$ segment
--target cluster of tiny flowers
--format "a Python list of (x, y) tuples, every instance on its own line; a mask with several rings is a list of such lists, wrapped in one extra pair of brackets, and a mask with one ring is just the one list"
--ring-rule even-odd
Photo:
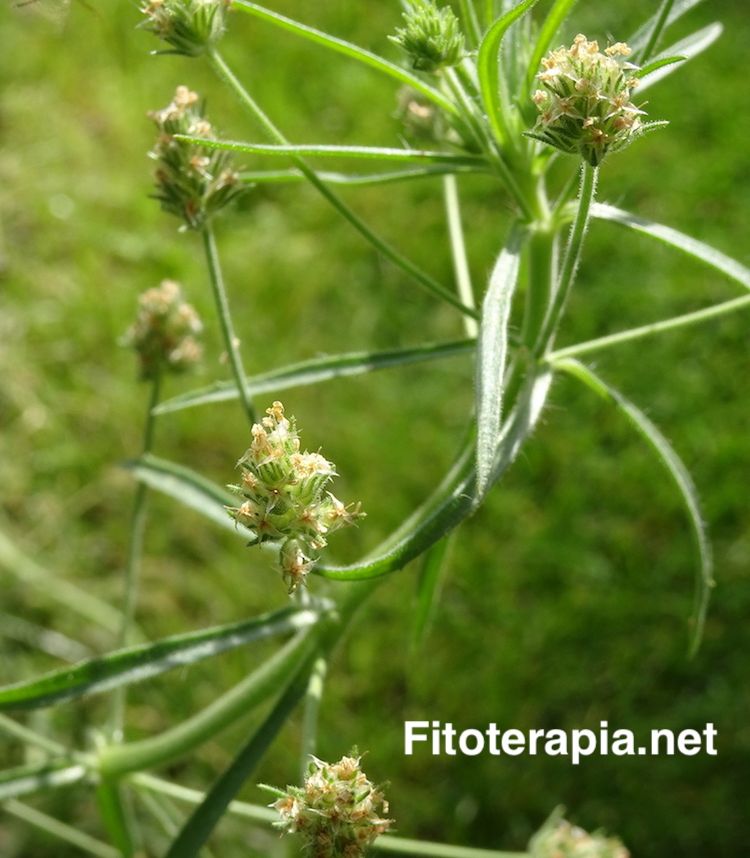
[(254, 534), (253, 545), (268, 541), (280, 542), (279, 563), (283, 577), (291, 593), (304, 583), (321, 550), (327, 545), (327, 537), (332, 533), (364, 516), (359, 504), (346, 506), (325, 489), (336, 475), (335, 466), (319, 453), (302, 451), (294, 418), (286, 418), (281, 402), (274, 402), (261, 422), (252, 426), (252, 444), (237, 464), (242, 472), (241, 484), (228, 487), (243, 499), (239, 507), (229, 507), (228, 511), (237, 523), (248, 527)]
[(644, 127), (640, 117), (645, 113), (631, 102), (631, 94), (639, 82), (635, 74), (639, 67), (626, 61), (632, 50), (622, 42), (614, 44), (601, 53), (597, 41), (588, 41), (585, 36), (579, 34), (569, 49), (562, 47), (553, 51), (542, 61), (543, 69), (538, 76), (541, 87), (532, 96), (540, 114), (533, 136), (569, 154), (579, 154), (596, 167), (608, 151), (618, 151), (630, 143)]
[(405, 27), (397, 29), (396, 34), (389, 39), (405, 51), (410, 58), (414, 69), (432, 73), (442, 68), (454, 66), (460, 63), (465, 55), (464, 39), (456, 14), (448, 7), (439, 8), (430, 0), (412, 0), (404, 14)]
[(618, 838), (609, 837), (597, 832), (591, 834), (561, 818), (561, 814), (557, 811), (529, 843), (530, 858), (630, 858), (630, 853)]
[(175, 281), (165, 280), (159, 286), (148, 290), (140, 296), (136, 320), (127, 333), (125, 339), (126, 343), (134, 348), (139, 358), (141, 379), (153, 379), (164, 370), (176, 373), (187, 371), (201, 360), (202, 350), (197, 338), (202, 330), (202, 324), (194, 308), (184, 301), (180, 287)]
[(281, 818), (275, 825), (288, 833), (298, 833), (303, 837), (308, 858), (362, 858), (375, 839), (389, 829), (393, 821), (384, 817), (388, 812), (388, 805), (381, 790), (370, 782), (360, 767), (360, 757), (353, 754), (332, 765), (312, 757), (303, 787), (291, 787), (272, 805), (279, 813)]
[(161, 110), (151, 112), (149, 116), (157, 126), (159, 133), (156, 144), (150, 154), (159, 163), (155, 176), (157, 188), (156, 196), (164, 210), (182, 219), (188, 228), (199, 229), (215, 214), (243, 192), (237, 173), (231, 168), (231, 154), (225, 151), (209, 150), (190, 142), (175, 139), (175, 134), (210, 139), (215, 135), (210, 123), (205, 119), (198, 95), (184, 86), (178, 86), (171, 104)]
[(215, 44), (224, 34), (226, 27), (226, 16), (232, 0), (146, 0), (141, 7), (141, 11), (146, 17), (145, 28), (170, 45), (173, 53), (189, 56), (199, 56)]

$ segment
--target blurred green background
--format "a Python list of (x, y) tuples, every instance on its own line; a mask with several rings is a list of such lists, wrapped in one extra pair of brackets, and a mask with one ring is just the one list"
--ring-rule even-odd
[[(621, 417), (566, 380), (558, 381), (542, 425), (505, 481), (458, 535), (434, 628), (420, 651), (409, 650), (416, 569), (388, 578), (335, 658), (322, 712), (320, 755), (335, 759), (355, 744), (369, 751), (365, 768), (375, 780), (389, 779), (392, 810), (402, 835), (518, 850), (560, 802), (580, 825), (615, 830), (638, 858), (745, 856), (750, 831), (746, 802), (750, 768), (748, 472), (748, 318), (746, 314), (602, 353), (594, 364), (662, 427), (695, 475), (715, 542), (718, 583), (702, 648), (693, 662), (686, 655), (695, 562), (687, 522), (672, 487)], [(262, 139), (201, 62), (147, 55), (155, 47), (132, 2), (42, 2), (0, 7), (0, 426), (1, 530), (45, 567), (111, 601), (119, 599), (132, 486), (117, 464), (138, 450), (145, 403), (132, 356), (116, 344), (132, 318), (137, 294), (167, 276), (180, 280), (209, 323), (203, 377), (169, 382), (171, 394), (226, 375), (199, 244), (150, 200), (152, 128), (144, 113), (167, 104), (178, 82), (207, 94), (212, 121), (229, 136)], [(347, 349), (385, 348), (462, 335), (460, 319), (383, 261), (309, 188), (256, 189), (218, 228), (231, 298), (250, 371)], [(606, 164), (600, 197), (695, 235), (748, 263), (750, 114), (745, 73), (750, 21), (745, 0), (704, 3), (670, 33), (676, 38), (720, 16), (727, 28), (719, 44), (648, 93), (648, 113), (672, 124)], [(311, 448), (321, 445), (342, 473), (337, 495), (362, 501), (370, 516), (359, 530), (335, 538), (329, 555), (345, 561), (373, 546), (425, 496), (451, 461), (472, 401), (471, 362), (459, 359), (286, 393)], [(393, 86), (375, 73), (237, 14), (226, 50), (244, 80), (293, 141), (399, 145)], [(283, 589), (260, 555), (165, 498), (153, 497), (139, 617), (151, 637), (245, 617), (286, 601)], [(738, 295), (738, 287), (698, 264), (606, 223), (594, 225), (562, 338), (571, 343)], [(602, 720), (638, 731), (718, 725), (718, 757), (590, 758), (577, 767), (556, 758), (404, 758), (401, 726), (405, 718), (450, 720), (460, 727), (594, 727)], [(37, 628), (52, 628), (103, 652), (113, 641), (2, 568), (0, 681), (8, 682), (60, 664)], [(439, 180), (345, 192), (356, 210), (444, 283), (452, 279)], [(245, 674), (265, 652), (260, 648), (232, 654), (140, 686), (131, 695), (130, 736), (150, 735), (200, 708)], [(168, 416), (158, 427), (157, 451), (227, 483), (248, 439), (240, 408), (229, 405)], [(398, 2), (274, 0), (272, 7), (396, 58), (386, 36), (399, 22)], [(483, 283), (509, 220), (506, 200), (478, 179), (462, 182), (473, 275)], [(581, 1), (567, 32), (625, 39), (657, 5), (656, 0)], [(230, 759), (253, 720), (240, 724), (164, 775), (203, 789)], [(99, 699), (34, 714), (27, 722), (60, 738), (86, 744), (107, 708)], [(0, 854), (9, 858), (80, 854), (1, 815)], [(99, 824), (85, 789), (34, 797), (33, 804), (95, 833)], [(276, 839), (234, 822), (223, 825), (217, 855), (273, 855)], [(258, 776), (278, 785), (296, 780), (297, 729), (287, 728)], [(3, 739), (3, 762), (21, 763), (23, 749)], [(251, 784), (243, 797), (266, 801)]]

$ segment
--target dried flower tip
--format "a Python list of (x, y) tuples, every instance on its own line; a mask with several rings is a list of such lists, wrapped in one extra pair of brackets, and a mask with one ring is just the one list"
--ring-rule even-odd
[(226, 30), (226, 17), (232, 0), (146, 0), (141, 7), (141, 12), (146, 16), (145, 28), (170, 45), (172, 50), (168, 52), (192, 57), (201, 55), (220, 40)]
[(605, 836), (602, 832), (589, 833), (573, 825), (563, 818), (561, 809), (557, 809), (529, 843), (530, 858), (630, 858), (630, 853), (618, 838)]
[(287, 792), (271, 805), (279, 812), (280, 820), (275, 824), (286, 833), (300, 833), (310, 855), (317, 858), (362, 858), (377, 837), (389, 830), (393, 820), (386, 818), (389, 808), (381, 789), (372, 784), (360, 768), (361, 759), (355, 751), (331, 765), (312, 756), (303, 787), (288, 787)]
[(176, 134), (209, 139), (214, 136), (214, 130), (204, 116), (199, 96), (184, 86), (178, 86), (171, 103), (162, 109), (148, 113), (160, 132), (150, 156), (159, 163), (155, 174), (157, 189), (156, 196), (164, 210), (182, 219), (187, 228), (199, 229), (212, 217), (243, 192), (238, 176), (231, 166), (232, 160), (229, 151), (208, 150), (192, 142), (176, 139)]
[(450, 7), (438, 8), (432, 0), (412, 0), (404, 14), (405, 27), (397, 29), (395, 36), (388, 37), (409, 56), (414, 69), (433, 73), (442, 68), (454, 66), (460, 63), (465, 55), (464, 37), (457, 17)]
[(336, 474), (335, 466), (318, 452), (301, 451), (295, 418), (286, 416), (282, 403), (277, 401), (268, 408), (261, 422), (253, 425), (251, 445), (239, 461), (238, 466), (243, 473), (240, 483), (229, 488), (243, 500), (239, 506), (227, 508), (233, 519), (253, 532), (253, 543), (280, 542), (278, 566), (291, 593), (304, 584), (322, 549), (326, 547), (328, 536), (340, 528), (351, 525), (364, 515), (359, 504), (346, 506), (326, 489)]
[(202, 358), (202, 349), (197, 339), (202, 331), (202, 324), (194, 308), (184, 301), (180, 287), (175, 281), (165, 280), (159, 286), (148, 290), (140, 296), (136, 320), (125, 336), (125, 342), (134, 348), (138, 355), (140, 364), (140, 375), (142, 379), (153, 379), (164, 370), (179, 373), (193, 368)]
[(596, 167), (607, 153), (623, 149), (642, 133), (660, 123), (642, 123), (643, 110), (631, 102), (631, 93), (639, 81), (631, 72), (638, 67), (624, 60), (632, 51), (625, 43), (617, 42), (600, 53), (598, 43), (578, 34), (570, 48), (559, 47), (542, 60), (542, 70), (537, 76), (541, 86), (531, 98), (541, 114), (533, 131), (530, 135), (566, 153), (579, 155)]

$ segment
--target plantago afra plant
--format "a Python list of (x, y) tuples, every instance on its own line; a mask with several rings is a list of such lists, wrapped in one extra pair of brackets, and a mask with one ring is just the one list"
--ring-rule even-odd
[[(446, 539), (480, 507), (534, 433), (556, 377), (567, 374), (624, 415), (682, 499), (697, 548), (698, 588), (690, 635), (693, 651), (700, 642), (713, 575), (709, 541), (695, 486), (679, 455), (643, 411), (583, 362), (591, 355), (736, 311), (750, 303), (749, 296), (560, 348), (558, 341), (593, 219), (659, 240), (750, 289), (749, 270), (693, 237), (597, 200), (598, 175), (633, 142), (644, 158), (660, 138), (637, 142), (648, 130), (665, 127), (669, 117), (647, 116), (643, 93), (706, 48), (721, 32), (718, 26), (660, 50), (667, 28), (694, 4), (664, 1), (632, 39), (604, 41), (601, 33), (578, 34), (572, 42), (559, 31), (574, 4), (568, 0), (551, 2), (546, 18), (534, 20), (536, 0), (489, 2), (462, 0), (459, 13), (434, 0), (411, 0), (393, 21), (390, 59), (246, 0), (150, 0), (142, 6), (143, 28), (158, 38), (156, 53), (176, 53), (210, 67), (258, 131), (252, 143), (223, 139), (207, 119), (202, 99), (185, 84), (171, 96), (154, 83), (154, 102), (168, 105), (149, 114), (155, 124), (155, 195), (165, 212), (180, 219), (186, 243), (199, 236), (216, 315), (232, 378), (164, 400), (159, 396), (161, 378), (198, 360), (200, 321), (170, 280), (144, 295), (128, 339), (139, 356), (141, 376), (152, 385), (142, 454), (129, 467), (138, 482), (119, 649), (75, 666), (0, 689), (0, 710), (21, 710), (52, 706), (89, 694), (113, 692), (112, 721), (92, 745), (73, 749), (1, 715), (0, 727), (48, 754), (43, 762), (2, 773), (0, 796), (24, 816), (22, 798), (40, 789), (87, 783), (96, 791), (110, 846), (40, 814), (26, 817), (91, 854), (133, 856), (140, 847), (130, 796), (171, 796), (196, 805), (171, 833), (166, 858), (197, 857), (225, 813), (294, 833), (308, 856), (355, 858), (380, 849), (414, 855), (499, 856), (507, 854), (393, 838), (385, 796), (364, 776), (356, 753), (331, 765), (311, 757), (326, 666), (358, 608), (382, 580), (422, 556), (430, 568), (444, 560)], [(251, 182), (307, 181), (353, 229), (408, 280), (454, 310), (465, 338), (389, 352), (330, 356), (247, 376), (242, 341), (237, 335), (215, 235), (218, 223), (231, 229), (233, 203), (249, 185), (233, 160), (239, 156), (283, 160), (289, 167), (254, 171)], [(467, 419), (466, 440), (449, 472), (435, 479), (434, 493), (379, 548), (349, 565), (332, 565), (324, 554), (330, 535), (363, 517), (359, 504), (344, 505), (328, 489), (337, 472), (321, 451), (302, 451), (296, 424), (277, 400), (257, 414), (254, 399), (343, 375), (472, 354), (476, 368), (475, 408)], [(247, 544), (265, 547), (288, 588), (290, 601), (258, 617), (149, 642), (136, 635), (137, 570), (143, 543), (146, 489), (163, 493), (237, 533)], [(259, 28), (275, 28), (375, 70), (393, 84), (406, 138), (420, 146), (293, 145), (262, 105), (262, 77), (256, 91), (247, 89), (220, 50), (240, 15)], [(125, 690), (132, 683), (271, 636), (287, 638), (270, 657), (205, 709), (155, 735), (128, 741)], [(455, 270), (453, 286), (423, 270), (345, 203), (334, 188), (415, 180), (440, 183)], [(175, 412), (238, 400), (247, 423), (250, 444), (238, 462), (239, 478), (226, 490), (196, 471), (152, 454), (154, 424)], [(234, 800), (287, 720), (304, 699), (303, 782), (277, 795), (274, 812)], [(206, 793), (197, 793), (145, 772), (183, 759), (228, 726), (265, 704), (271, 705), (234, 759)], [(482, 180), (494, 212), (501, 194), (511, 215), (486, 285), (472, 283), (460, 208), (461, 180), (469, 173)], [(627, 851), (617, 839), (586, 833), (555, 816), (531, 842), (526, 855), (625, 858)], [(425, 575), (419, 602), (427, 612), (438, 595), (435, 575)], [(354, 165), (350, 171), (331, 173), (317, 166), (331, 156)], [(362, 160), (381, 165), (374, 173), (356, 171)], [(270, 604), (284, 591), (269, 578)], [(230, 459), (249, 442), (246, 435), (226, 454)], [(406, 827), (408, 808), (394, 808), (394, 815)], [(376, 748), (370, 749), (374, 768), (385, 768)]]

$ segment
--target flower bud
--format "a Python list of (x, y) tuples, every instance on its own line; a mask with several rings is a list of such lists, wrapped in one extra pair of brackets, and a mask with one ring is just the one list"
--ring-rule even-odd
[(236, 522), (249, 528), (254, 534), (253, 544), (271, 541), (280, 543), (279, 568), (291, 594), (304, 583), (321, 550), (326, 547), (328, 536), (340, 528), (351, 525), (364, 515), (359, 504), (346, 506), (326, 489), (336, 475), (335, 466), (319, 453), (302, 451), (294, 418), (286, 418), (281, 402), (274, 402), (261, 422), (252, 426), (252, 443), (237, 465), (242, 471), (241, 483), (228, 487), (242, 499), (239, 506), (226, 508)]
[(590, 834), (562, 819), (562, 810), (556, 810), (542, 828), (531, 840), (529, 846), (530, 858), (630, 858), (630, 853), (618, 838), (606, 836), (600, 832)]
[(194, 308), (184, 301), (180, 287), (175, 281), (165, 280), (159, 286), (148, 290), (140, 296), (136, 320), (127, 333), (125, 339), (126, 344), (131, 345), (137, 353), (140, 361), (140, 375), (142, 379), (153, 379), (164, 370), (179, 374), (192, 368), (201, 360), (202, 348), (198, 341), (203, 326)]
[(275, 825), (286, 833), (299, 833), (302, 837), (308, 854), (314, 858), (363, 858), (374, 840), (390, 828), (393, 821), (384, 817), (388, 812), (388, 804), (380, 788), (375, 787), (360, 768), (360, 758), (355, 752), (334, 764), (328, 764), (312, 756), (303, 787), (289, 787), (271, 806), (279, 812), (281, 818)]
[(395, 36), (388, 38), (397, 45), (410, 57), (413, 69), (434, 73), (442, 68), (454, 66), (460, 63), (465, 55), (464, 38), (458, 19), (450, 7), (438, 8), (432, 0), (412, 0), (404, 14), (405, 27), (397, 29)]
[(170, 45), (173, 50), (168, 52), (188, 56), (199, 56), (213, 46), (224, 34), (226, 27), (226, 17), (232, 0), (146, 0), (141, 7), (141, 11), (146, 17), (145, 28)]
[(622, 150), (645, 130), (654, 127), (659, 123), (643, 123), (641, 118), (646, 113), (631, 101), (631, 95), (638, 83), (637, 66), (624, 60), (632, 51), (623, 43), (616, 43), (601, 53), (597, 41), (588, 41), (585, 36), (579, 34), (569, 49), (562, 47), (553, 51), (542, 61), (543, 69), (537, 76), (540, 86), (532, 98), (540, 113), (536, 126), (530, 135), (566, 153), (580, 155), (594, 166), (599, 165), (607, 152)]
[(157, 190), (156, 195), (164, 210), (184, 220), (186, 228), (199, 229), (214, 215), (244, 191), (232, 166), (231, 152), (206, 149), (193, 143), (175, 139), (175, 135), (181, 134), (210, 139), (215, 135), (210, 123), (205, 119), (198, 95), (184, 86), (178, 86), (172, 101), (167, 107), (149, 114), (160, 132), (150, 156), (159, 163), (155, 174)]

